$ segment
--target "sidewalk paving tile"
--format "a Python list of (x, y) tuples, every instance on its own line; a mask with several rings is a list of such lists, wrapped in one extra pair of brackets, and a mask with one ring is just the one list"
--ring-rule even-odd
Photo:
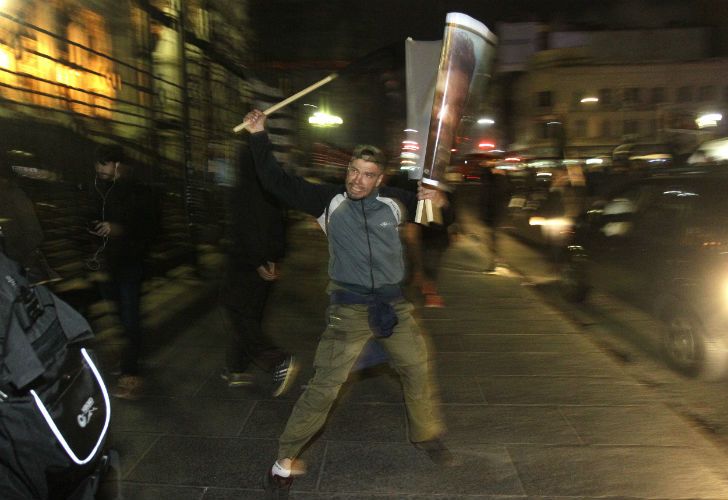
[(445, 420), (448, 428), (448, 442), (456, 446), (460, 444), (505, 444), (510, 443), (533, 444), (583, 444), (573, 427), (556, 407), (525, 407), (482, 405), (444, 405)]
[[(276, 455), (277, 441), (240, 438), (225, 438), (162, 436), (135, 466), (127, 478), (131, 481), (159, 484), (194, 486), (211, 486), (235, 488), (260, 488), (263, 475), (272, 462), (270, 458)], [(321, 446), (314, 445), (306, 452), (310, 473), (296, 480), (296, 485), (303, 489), (314, 489), (316, 481), (316, 465), (321, 463)]]
[(462, 334), (461, 341), (464, 351), (471, 352), (502, 352), (559, 353), (576, 353), (600, 350), (586, 338), (567, 334), (524, 334), (520, 335), (504, 334)]
[(586, 444), (661, 446), (702, 447), (712, 445), (698, 432), (686, 427), (685, 420), (657, 405), (610, 407), (564, 407), (560, 410)]
[(114, 415), (118, 423), (114, 428), (119, 431), (153, 433), (173, 433), (178, 435), (236, 437), (242, 429), (245, 417), (251, 413), (254, 403), (250, 401), (232, 400), (227, 401), (209, 398), (148, 398), (133, 401), (115, 400)]
[(442, 375), (468, 375), (473, 376), (506, 375), (577, 376), (588, 378), (619, 378), (624, 377), (623, 369), (602, 353), (592, 352), (583, 352), (579, 355), (566, 355), (559, 353), (527, 352), (506, 352), (502, 353), (484, 352), (454, 353), (450, 352), (443, 352), (438, 354), (437, 359), (438, 369)]
[(641, 405), (655, 401), (656, 397), (645, 387), (633, 381), (567, 376), (546, 377), (542, 376), (493, 376), (491, 377), (478, 377), (478, 382), (482, 389), (487, 402), (491, 404), (542, 405)]
[(542, 447), (509, 445), (508, 450), (516, 467), (526, 493), (530, 495), (553, 495), (634, 497), (683, 498), (699, 499), (704, 498), (724, 498), (728, 487), (724, 474), (711, 468), (716, 465), (703, 459), (700, 450), (681, 448), (670, 448), (668, 453), (665, 448), (633, 447)]
[(440, 468), (431, 463), (424, 454), (409, 444), (331, 442), (327, 447), (326, 459), (320, 484), (320, 491), (387, 493), (396, 498), (399, 494), (446, 494), (457, 499), (457, 495), (478, 494), (501, 494), (516, 495), (523, 494), (523, 489), (506, 449), (499, 446), (469, 446), (452, 450), (463, 464), (457, 467)]

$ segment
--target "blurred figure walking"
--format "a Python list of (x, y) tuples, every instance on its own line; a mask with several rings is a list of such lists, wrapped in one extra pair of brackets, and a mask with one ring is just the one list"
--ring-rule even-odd
[(277, 397), (284, 393), (293, 381), (296, 369), (294, 357), (282, 350), (261, 328), (265, 307), (273, 284), (280, 277), (280, 263), (285, 253), (286, 239), (285, 208), (271, 195), (263, 191), (255, 172), (251, 153), (249, 147), (241, 147), (238, 152), (236, 184), (230, 194), (231, 225), (230, 230), (231, 244), (228, 254), (228, 263), (220, 295), (220, 301), (225, 313), (224, 319), (229, 339), (226, 355), (226, 365), (221, 375), (230, 387), (252, 386), (256, 377), (248, 371), (252, 364), (272, 373), (272, 396)]
[(484, 226), (483, 238), (488, 252), (488, 263), (485, 269), (486, 272), (494, 272), (497, 266), (501, 264), (498, 246), (498, 231), (507, 213), (507, 209), (510, 198), (510, 184), (504, 170), (492, 167), (485, 167), (481, 175), (480, 204), (480, 216)]
[[(454, 220), (453, 197), (451, 193), (445, 192), (450, 209), (443, 212), (443, 223), (424, 225), (413, 223), (407, 223), (404, 230), (408, 261), (412, 284), (420, 290), (424, 300), (424, 308), (445, 308), (444, 300), (438, 290), (438, 281), (440, 265), (443, 256), (450, 244), (450, 237), (449, 228)], [(418, 180), (409, 179), (407, 173), (403, 172), (392, 176), (387, 179), (387, 185), (417, 193)]]

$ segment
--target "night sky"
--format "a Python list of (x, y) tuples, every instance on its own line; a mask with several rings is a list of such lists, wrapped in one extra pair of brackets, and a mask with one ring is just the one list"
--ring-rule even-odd
[(408, 37), (424, 40), (441, 38), (446, 14), (450, 12), (463, 12), (481, 21), (497, 33), (497, 22), (546, 22), (557, 28), (567, 26), (586, 29), (613, 29), (648, 28), (724, 24), (728, 23), (728, 1), (723, 0), (370, 0), (250, 0), (252, 22), (256, 37), (253, 45), (257, 64), (268, 64), (274, 61), (315, 61), (322, 63), (353, 59), (376, 48)]

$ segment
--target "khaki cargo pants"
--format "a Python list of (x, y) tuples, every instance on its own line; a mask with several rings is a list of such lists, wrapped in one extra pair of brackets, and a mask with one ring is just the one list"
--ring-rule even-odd
[[(319, 343), (314, 360), (315, 374), (295, 405), (283, 433), (279, 439), (279, 458), (296, 458), (304, 446), (322, 427), (343, 383), (347, 380), (351, 369), (368, 340), (374, 337), (368, 325), (367, 305), (345, 305), (333, 304), (327, 309), (328, 323)], [(389, 354), (391, 365), (399, 375), (402, 383), (409, 424), (409, 439), (414, 442), (432, 439), (443, 433), (443, 427), (434, 398), (426, 342), (411, 314), (413, 307), (409, 302), (403, 301), (394, 305), (399, 321), (390, 337), (377, 339)]]

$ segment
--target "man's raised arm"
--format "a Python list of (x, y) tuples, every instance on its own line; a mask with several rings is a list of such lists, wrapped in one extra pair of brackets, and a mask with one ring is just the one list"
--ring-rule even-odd
[(319, 185), (311, 183), (299, 176), (290, 174), (283, 169), (275, 158), (272, 152), (272, 146), (265, 130), (265, 123), (266, 117), (260, 110), (254, 110), (246, 115), (245, 120), (248, 124), (246, 128), (250, 132), (249, 143), (252, 154), (257, 175), (264, 189), (274, 195), (284, 204), (317, 217), (323, 213), (335, 187), (330, 185)]

